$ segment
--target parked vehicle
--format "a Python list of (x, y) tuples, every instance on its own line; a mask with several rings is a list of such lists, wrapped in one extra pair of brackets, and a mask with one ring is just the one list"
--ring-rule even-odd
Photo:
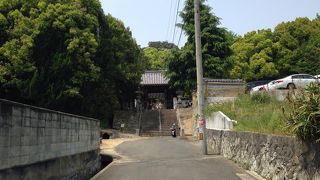
[[(272, 80), (261, 80), (257, 81), (252, 81), (247, 83), (245, 89), (246, 94), (247, 92), (251, 92), (252, 88), (259, 86), (264, 85), (270, 82)], [(256, 91), (256, 87), (255, 90), (253, 91)]]
[(318, 79), (320, 79), (320, 75), (315, 75), (314, 77)]
[(176, 137), (176, 128), (177, 128), (175, 124), (175, 122), (170, 129), (171, 131), (171, 135), (172, 137)]
[(192, 100), (181, 100), (181, 104), (183, 108), (187, 108), (192, 106)]
[(263, 84), (263, 85), (256, 86), (251, 89), (250, 92), (251, 96), (253, 93), (259, 92), (266, 91), (268, 90), (268, 88), (267, 84)]
[(313, 82), (317, 82), (316, 76), (315, 78), (314, 76), (307, 74), (294, 74), (284, 78), (272, 81), (268, 84), (268, 88), (269, 90), (278, 89), (293, 89), (306, 86)]

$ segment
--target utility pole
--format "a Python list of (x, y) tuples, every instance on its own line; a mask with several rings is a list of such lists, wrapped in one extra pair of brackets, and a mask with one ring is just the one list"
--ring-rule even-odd
[(202, 139), (202, 153), (203, 155), (207, 155), (207, 151), (206, 132), (206, 123), (204, 113), (204, 101), (203, 80), (203, 74), (202, 59), (201, 44), (201, 40), (200, 19), (200, 1), (198, 0), (194, 0), (195, 21), (195, 33), (196, 53), (196, 57), (197, 77), (197, 86), (198, 104), (199, 124), (200, 128), (199, 137), (201, 141)]

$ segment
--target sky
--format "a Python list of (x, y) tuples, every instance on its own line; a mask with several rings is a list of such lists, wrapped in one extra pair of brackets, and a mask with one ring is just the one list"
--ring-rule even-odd
[[(320, 15), (320, 0), (207, 0), (206, 3), (212, 8), (212, 12), (221, 19), (221, 27), (224, 27), (239, 35), (243, 35), (248, 32), (255, 30), (269, 28), (273, 29), (278, 23), (295, 20), (298, 17), (307, 17), (313, 20), (318, 12)], [(179, 0), (100, 0), (105, 14), (110, 14), (114, 17), (124, 22), (125, 26), (129, 27), (132, 32), (133, 36), (141, 47), (146, 47), (150, 41), (166, 41), (178, 44), (181, 29), (177, 28), (174, 28), (177, 6), (178, 6)], [(186, 39), (183, 34), (179, 44), (180, 48), (185, 43)], [(180, 0), (179, 11), (183, 10), (184, 0)], [(181, 23), (181, 19), (178, 16), (177, 23)]]

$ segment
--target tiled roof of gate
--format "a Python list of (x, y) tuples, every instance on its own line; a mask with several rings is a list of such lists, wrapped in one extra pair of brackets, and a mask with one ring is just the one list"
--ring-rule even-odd
[(157, 71), (153, 70), (155, 71), (147, 71), (142, 75), (141, 82), (140, 84), (143, 85), (167, 85), (169, 81), (170, 80), (166, 78), (162, 72), (163, 71)]

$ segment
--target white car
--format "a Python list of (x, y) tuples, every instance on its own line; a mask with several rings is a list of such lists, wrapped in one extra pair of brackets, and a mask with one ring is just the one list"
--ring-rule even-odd
[(258, 92), (267, 91), (268, 89), (268, 85), (266, 84), (262, 85), (261, 85), (253, 87), (250, 91), (250, 95), (251, 94)]
[(318, 79), (320, 79), (320, 75), (315, 75), (314, 77)]
[(278, 89), (290, 89), (301, 88), (305, 87), (311, 83), (313, 82), (317, 82), (316, 76), (315, 78), (314, 76), (307, 74), (294, 74), (284, 78), (272, 81), (268, 84), (268, 88), (269, 90)]

